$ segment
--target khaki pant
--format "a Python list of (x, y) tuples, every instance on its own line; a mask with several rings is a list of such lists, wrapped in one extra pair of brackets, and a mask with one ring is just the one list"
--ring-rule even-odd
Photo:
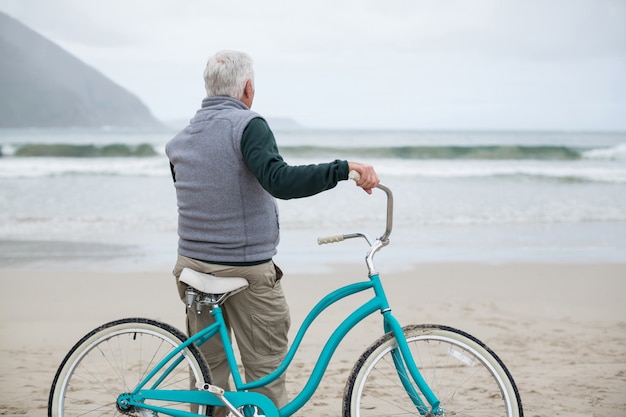
[[(241, 361), (245, 370), (246, 381), (256, 380), (274, 371), (285, 357), (288, 349), (288, 332), (290, 325), (289, 309), (280, 282), (283, 272), (271, 261), (260, 265), (240, 267), (235, 267), (202, 262), (179, 255), (174, 271), (180, 297), (185, 302), (186, 285), (180, 283), (178, 279), (184, 267), (200, 272), (208, 273), (221, 277), (242, 277), (248, 279), (249, 287), (227, 299), (222, 306), (225, 321), (230, 333), (231, 329), (234, 333), (241, 356)], [(205, 343), (200, 348), (210, 368), (214, 384), (228, 390), (230, 372), (220, 337), (213, 337)], [(285, 384), (285, 374), (269, 385), (253, 390), (269, 397), (279, 409), (288, 402)], [(194, 309), (187, 310), (187, 334), (192, 335), (212, 324), (214, 320), (207, 306), (199, 316)], [(215, 416), (223, 414), (223, 410), (216, 410)]]

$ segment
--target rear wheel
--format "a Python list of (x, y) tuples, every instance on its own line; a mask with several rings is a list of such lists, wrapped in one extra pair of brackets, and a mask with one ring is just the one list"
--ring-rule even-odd
[[(70, 351), (64, 359), (55, 376), (50, 393), (48, 413), (49, 417), (66, 417), (96, 415), (101, 416), (115, 416), (120, 414), (117, 404), (118, 395), (131, 391), (152, 369), (159, 361), (187, 339), (185, 335), (170, 325), (148, 319), (128, 318), (108, 323), (95, 329), (80, 340)], [(210, 372), (204, 359), (197, 347), (192, 344), (182, 351), (183, 359), (160, 384), (160, 388), (186, 390), (195, 385), (195, 381), (211, 382)], [(152, 405), (190, 411), (190, 404), (171, 403), (152, 401)], [(124, 415), (141, 416), (140, 410), (123, 410)], [(208, 415), (209, 411), (206, 406), (200, 406), (198, 413)]]
[[(513, 378), (497, 355), (481, 342), (470, 335), (459, 330), (439, 325), (406, 326), (403, 330), (413, 357), (421, 374), (441, 403), (440, 407), (445, 411), (445, 415), (523, 417), (521, 400)], [(344, 417), (366, 417), (400, 415), (421, 415), (402, 384), (392, 356), (398, 345), (393, 334), (386, 334), (374, 343), (361, 357), (350, 374), (344, 394)]]

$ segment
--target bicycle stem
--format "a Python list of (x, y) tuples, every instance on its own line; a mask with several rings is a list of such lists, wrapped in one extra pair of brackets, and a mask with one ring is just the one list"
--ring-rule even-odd
[[(380, 250), (383, 247), (389, 245), (389, 237), (391, 233), (393, 224), (393, 194), (389, 188), (382, 184), (379, 184), (375, 187), (385, 192), (387, 199), (386, 221), (386, 225), (384, 233), (372, 243), (368, 237), (368, 236), (362, 233), (353, 233), (340, 235), (336, 235), (318, 238), (318, 245), (340, 242), (347, 239), (363, 237), (370, 246), (366, 256), (366, 263), (368, 270), (368, 274), (370, 277), (377, 274), (373, 261), (374, 254)], [(356, 181), (358, 173), (352, 170), (350, 178)]]

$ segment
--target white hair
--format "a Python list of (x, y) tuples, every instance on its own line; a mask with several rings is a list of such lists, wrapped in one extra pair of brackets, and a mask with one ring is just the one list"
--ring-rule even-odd
[(243, 52), (226, 50), (217, 53), (208, 60), (204, 73), (205, 88), (208, 97), (215, 96), (228, 96), (237, 99), (242, 99), (246, 83), (249, 79), (254, 83), (253, 61), (249, 55)]

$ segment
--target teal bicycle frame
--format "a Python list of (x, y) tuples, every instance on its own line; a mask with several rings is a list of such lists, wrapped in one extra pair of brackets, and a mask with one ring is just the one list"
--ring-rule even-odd
[[(387, 229), (384, 235), (371, 244), (366, 260), (369, 271), (369, 281), (354, 283), (333, 291), (318, 302), (304, 320), (285, 358), (275, 371), (256, 381), (243, 382), (225, 324), (221, 307), (214, 306), (211, 313), (215, 319), (215, 323), (194, 335), (180, 345), (161, 361), (130, 393), (122, 394), (117, 401), (125, 407), (134, 406), (177, 417), (198, 417), (195, 413), (149, 405), (144, 403), (147, 399), (202, 404), (212, 406), (224, 406), (224, 402), (212, 392), (201, 390), (172, 390), (158, 389), (161, 383), (170, 370), (183, 360), (182, 351), (191, 344), (201, 345), (209, 339), (217, 335), (221, 337), (236, 391), (224, 392), (224, 398), (236, 408), (253, 405), (261, 409), (266, 417), (288, 417), (298, 411), (314, 394), (338, 345), (353, 327), (377, 310), (382, 314), (385, 333), (392, 332), (399, 346), (393, 351), (392, 355), (399, 379), (421, 415), (440, 415), (439, 401), (422, 377), (413, 359), (401, 326), (392, 313), (378, 273), (374, 269), (373, 256), (379, 249), (388, 244), (388, 237), (391, 231), (392, 196), (390, 190), (382, 185), (378, 185), (388, 195)], [(374, 291), (374, 297), (362, 305), (348, 316), (335, 330), (326, 343), (307, 382), (300, 393), (280, 410), (264, 395), (248, 391), (271, 383), (283, 374), (288, 368), (310, 326), (322, 312), (335, 303), (347, 297), (370, 289)], [(358, 237), (368, 238), (360, 233), (320, 239), (320, 244)], [(157, 375), (161, 376), (146, 390), (147, 382), (154, 379)]]

